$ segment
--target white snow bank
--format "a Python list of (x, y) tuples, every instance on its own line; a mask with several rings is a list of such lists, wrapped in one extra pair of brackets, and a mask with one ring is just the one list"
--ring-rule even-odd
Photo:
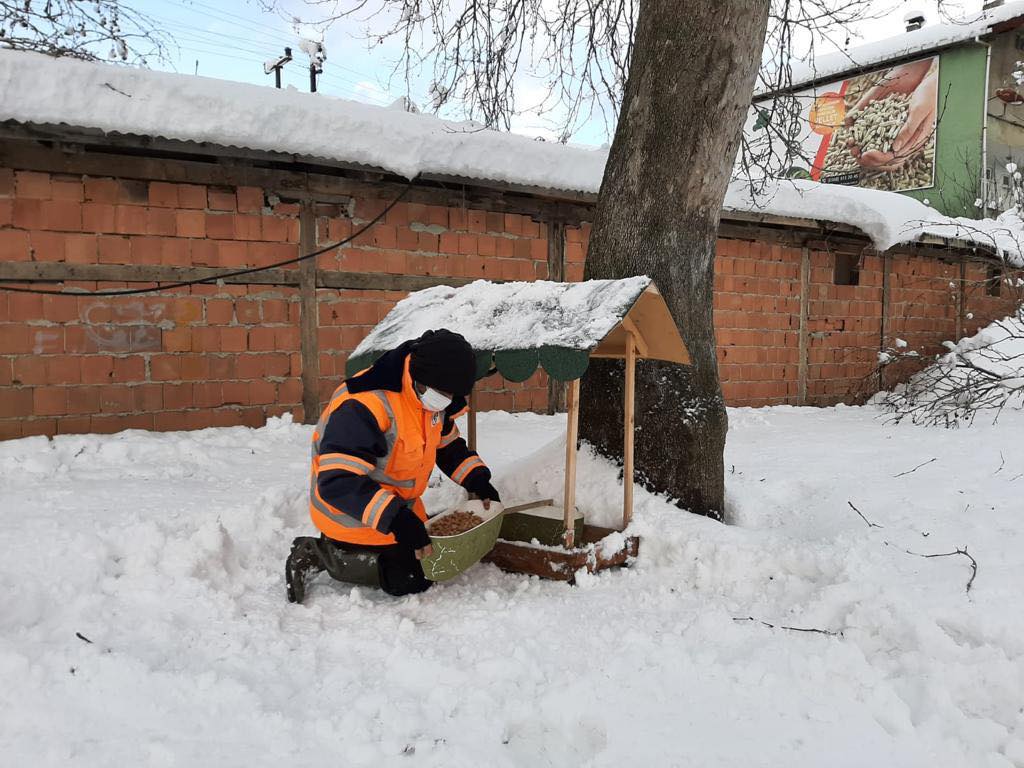
[(993, 26), (1024, 16), (1024, 2), (1010, 2), (998, 7), (980, 11), (967, 15), (963, 20), (934, 24), (926, 24), (921, 28), (907, 33), (904, 28), (895, 36), (857, 46), (849, 50), (822, 55), (805, 62), (794, 62), (792, 66), (792, 86), (797, 87), (818, 80), (839, 76), (845, 73), (869, 68), (918, 53), (922, 54), (958, 43), (964, 43), (991, 33)]
[(928, 367), (914, 375), (907, 383), (898, 386), (890, 393), (880, 393), (873, 399), (894, 413), (897, 418), (909, 416), (917, 423), (943, 423), (951, 426), (972, 420), (980, 413), (1000, 413), (1005, 409), (1024, 409), (1024, 307), (1017, 315), (996, 321), (974, 334), (955, 343), (945, 342), (949, 351)]
[(385, 169), (408, 178), (421, 174), (463, 177), (582, 192), (597, 192), (608, 152), (566, 146), (413, 113), (315, 94), (195, 76), (166, 73), (0, 49), (0, 119), (37, 124), (62, 124), (105, 131), (294, 154)]
[(919, 241), (927, 237), (937, 237), (974, 245), (995, 253), (1015, 265), (1024, 267), (1024, 228), (1016, 214), (1004, 214), (998, 219), (979, 220), (949, 217), (908, 196), (883, 191), (820, 183), (806, 180), (788, 180), (770, 184), (761, 192), (753, 194), (747, 182), (733, 182), (727, 194), (724, 210), (750, 213), (762, 213), (774, 216), (793, 217), (853, 226), (870, 238), (875, 248), (883, 252), (897, 245)]
[[(1019, 445), (1024, 413), (966, 432), (882, 426), (871, 408), (731, 410), (726, 479), (731, 526), (681, 514), (657, 497), (638, 491), (635, 531), (643, 537), (637, 565), (584, 580), (578, 588), (502, 573), (485, 564), (420, 596), (399, 599), (318, 579), (304, 607), (285, 602), (282, 565), (291, 537), (310, 533), (306, 501), (310, 428), (276, 419), (264, 429), (231, 428), (188, 433), (32, 438), (0, 444), (0, 765), (20, 766), (190, 765), (496, 766), (649, 765), (947, 768), (1024, 766), (1024, 592), (1024, 524), (1019, 511), (1024, 468)], [(481, 448), (507, 504), (560, 495), (564, 418), (487, 413), (480, 416)], [(579, 503), (590, 519), (612, 521), (620, 509), (622, 488), (615, 468), (586, 452), (580, 459)], [(459, 488), (436, 478), (427, 503), (435, 513), (459, 497)], [(970, 564), (963, 555), (926, 559), (905, 553), (942, 554), (966, 546), (980, 566), (969, 597)], [(846, 504), (849, 500), (878, 526), (870, 529)], [(832, 635), (784, 630), (782, 626), (842, 632)]]
[(617, 280), (593, 280), (580, 283), (564, 283), (545, 281), (497, 283), (479, 280), (459, 288), (440, 286), (415, 292), (399, 302), (357, 347), (352, 356), (389, 350), (432, 329), (445, 328), (463, 335), (476, 351), (535, 349), (548, 345), (587, 351), (596, 346), (620, 321), (651, 282), (650, 278), (641, 276)]

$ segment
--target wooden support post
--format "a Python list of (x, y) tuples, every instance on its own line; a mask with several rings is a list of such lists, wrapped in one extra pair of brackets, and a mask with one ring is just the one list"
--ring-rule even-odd
[[(315, 424), (320, 416), (319, 387), (318, 315), (316, 258), (305, 260), (299, 263), (300, 311), (300, 352), (302, 367), (301, 379), (302, 385), (303, 421), (307, 424)], [(303, 203), (300, 212), (300, 251), (303, 255), (313, 252), (316, 247), (316, 220), (313, 205), (308, 201)]]
[(636, 346), (633, 332), (627, 332), (625, 367), (624, 398), (624, 464), (623, 473), (624, 489), (623, 530), (630, 524), (633, 512), (634, 473), (634, 429)]
[(576, 379), (569, 384), (567, 394), (567, 427), (564, 495), (563, 501), (565, 526), (564, 540), (566, 549), (572, 549), (575, 543), (574, 538), (576, 475), (579, 413), (580, 380)]
[(809, 338), (808, 325), (810, 282), (810, 251), (808, 247), (804, 246), (801, 251), (800, 292), (800, 308), (798, 346), (798, 364), (797, 405), (803, 405), (807, 404), (808, 376), (808, 342)]
[(467, 414), (468, 434), (468, 446), (470, 450), (476, 450), (477, 446), (477, 422), (476, 395), (475, 390), (469, 394), (468, 405), (469, 409)]
[[(547, 259), (548, 279), (557, 282), (564, 281), (565, 261), (565, 226), (564, 222), (555, 218), (550, 218), (547, 222)], [(548, 376), (548, 383), (547, 414), (552, 414), (564, 411), (566, 407), (566, 387), (564, 383)]]

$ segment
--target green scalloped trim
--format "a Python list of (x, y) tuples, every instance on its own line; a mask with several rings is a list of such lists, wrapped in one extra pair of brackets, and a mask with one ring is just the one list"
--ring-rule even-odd
[(560, 381), (571, 381), (581, 378), (588, 368), (590, 355), (588, 351), (559, 346), (544, 346), (539, 351), (539, 362), (550, 377)]
[(525, 350), (503, 350), (495, 352), (494, 357), (497, 368), (504, 378), (513, 382), (523, 382), (530, 378), (537, 369), (539, 362), (538, 350), (533, 349)]
[[(494, 366), (505, 379), (514, 382), (523, 382), (530, 378), (540, 365), (553, 378), (560, 381), (570, 381), (581, 378), (589, 367), (589, 351), (557, 346), (544, 346), (539, 349), (501, 350), (496, 352), (484, 351), (476, 351), (476, 377), (478, 381), (486, 376)], [(350, 358), (345, 365), (346, 377), (350, 377), (373, 364), (383, 353), (373, 352)]]
[(489, 351), (476, 351), (476, 372), (475, 377), (477, 381), (486, 377), (491, 370), (493, 363), (493, 352)]

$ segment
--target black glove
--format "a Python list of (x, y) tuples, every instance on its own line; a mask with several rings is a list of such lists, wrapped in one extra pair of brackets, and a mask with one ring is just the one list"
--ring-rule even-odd
[(489, 480), (482, 479), (466, 486), (467, 491), (473, 494), (482, 500), (494, 501), (500, 503), (501, 501), (499, 494)]
[(420, 549), (432, 543), (424, 524), (409, 507), (403, 506), (395, 515), (391, 523), (390, 531), (396, 538), (397, 542), (414, 550)]

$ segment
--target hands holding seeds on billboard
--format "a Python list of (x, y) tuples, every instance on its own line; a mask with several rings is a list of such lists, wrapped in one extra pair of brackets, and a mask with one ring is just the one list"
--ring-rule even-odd
[(879, 71), (855, 76), (833, 85), (837, 90), (831, 90), (816, 98), (810, 116), (812, 135), (822, 135), (824, 156), (813, 169), (812, 177), (827, 183), (853, 184), (863, 187), (899, 191), (930, 187), (933, 182), (936, 128), (939, 57), (932, 57)]
[[(846, 140), (849, 151), (862, 167), (883, 171), (892, 171), (901, 168), (930, 141), (936, 124), (938, 73), (932, 59), (901, 65), (890, 69), (879, 83), (867, 90), (846, 116), (844, 125), (855, 129), (855, 134)], [(863, 131), (858, 135), (855, 128), (863, 125)]]

